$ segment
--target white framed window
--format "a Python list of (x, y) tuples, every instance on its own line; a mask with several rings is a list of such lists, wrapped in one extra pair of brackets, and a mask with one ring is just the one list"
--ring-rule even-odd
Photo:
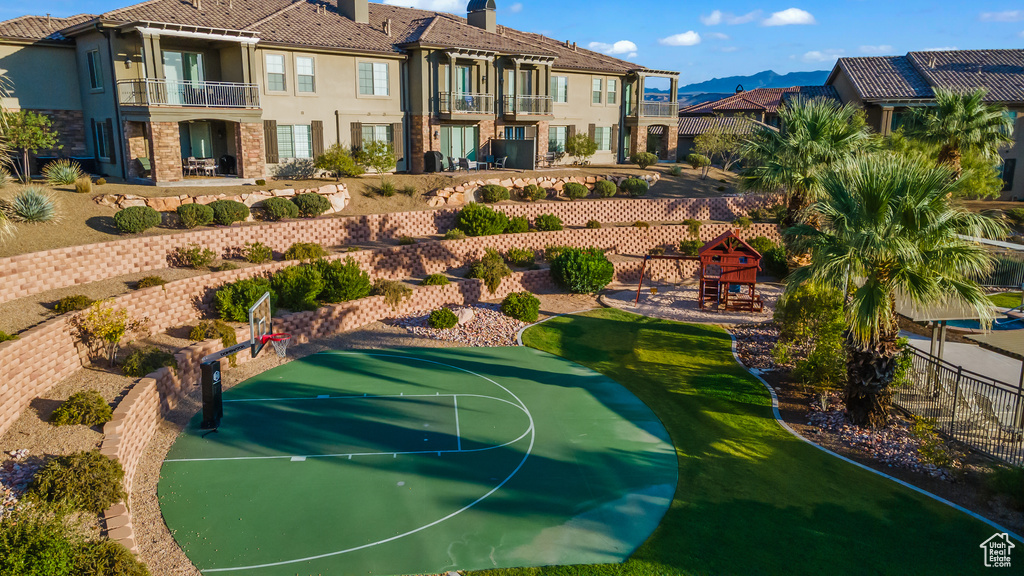
[(607, 97), (606, 99), (608, 104), (615, 104), (617, 100), (617, 79), (608, 79), (607, 84)]
[(594, 138), (598, 146), (598, 151), (606, 151), (611, 150), (611, 127), (595, 127), (595, 136)]
[(303, 93), (315, 93), (315, 67), (314, 58), (310, 57), (301, 57), (296, 57), (296, 64), (297, 84), (298, 92)]
[(360, 62), (358, 66), (359, 95), (389, 96), (389, 68), (387, 63), (373, 62)]
[(392, 127), (389, 125), (370, 125), (364, 124), (362, 127), (362, 138), (364, 145), (372, 142), (381, 141), (390, 144), (392, 143)]
[(567, 99), (568, 77), (564, 76), (552, 76), (552, 80), (553, 102), (558, 103), (567, 103)]
[(312, 134), (310, 125), (278, 125), (277, 130), (278, 150), (279, 158), (284, 159), (294, 158), (295, 159), (307, 159), (312, 158)]
[(285, 65), (285, 57), (281, 54), (266, 54), (266, 61), (267, 89), (269, 91), (282, 92), (286, 90)]
[(602, 103), (603, 93), (603, 82), (601, 78), (593, 78), (592, 83), (592, 104), (598, 104)]
[(102, 66), (100, 56), (100, 52), (97, 50), (90, 50), (87, 54), (88, 69), (91, 89), (95, 91), (99, 91), (103, 90), (103, 85)]
[(549, 126), (548, 143), (548, 152), (564, 152), (568, 133), (568, 126)]

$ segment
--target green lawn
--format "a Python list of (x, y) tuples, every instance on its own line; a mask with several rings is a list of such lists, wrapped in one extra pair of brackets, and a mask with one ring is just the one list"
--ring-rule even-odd
[(1005, 293), (994, 294), (989, 296), (989, 299), (996, 307), (1015, 308), (1022, 305), (1022, 294), (1019, 292), (1003, 292)]
[(768, 391), (732, 359), (730, 335), (718, 328), (645, 318), (614, 309), (605, 309), (558, 319), (531, 328), (523, 335), (526, 345), (562, 356), (605, 374), (624, 385), (654, 410), (670, 433), (679, 457), (679, 481), (673, 504), (658, 529), (624, 564), (496, 570), (474, 573), (483, 576), (542, 575), (797, 574), (861, 575), (958, 574), (985, 573), (979, 544), (994, 533), (993, 528), (934, 500), (828, 455), (788, 434), (773, 419)]

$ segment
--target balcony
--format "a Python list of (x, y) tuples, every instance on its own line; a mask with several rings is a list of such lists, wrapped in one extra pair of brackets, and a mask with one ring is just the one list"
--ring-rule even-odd
[[(642, 101), (640, 106), (639, 117), (668, 118), (673, 118), (678, 116), (679, 107), (677, 102), (647, 101)], [(635, 105), (629, 114), (633, 116), (637, 116), (637, 109)]]
[(494, 99), (493, 94), (460, 92), (441, 92), (439, 96), (439, 112), (443, 117), (466, 116), (494, 116)]
[(503, 100), (503, 113), (507, 120), (528, 120), (532, 117), (537, 117), (552, 116), (552, 97), (540, 95), (520, 95), (516, 96), (505, 96)]
[(153, 107), (157, 106), (176, 107), (228, 108), (258, 109), (261, 107), (259, 85), (228, 82), (183, 81), (147, 79), (121, 81), (117, 83), (119, 100), (122, 106)]

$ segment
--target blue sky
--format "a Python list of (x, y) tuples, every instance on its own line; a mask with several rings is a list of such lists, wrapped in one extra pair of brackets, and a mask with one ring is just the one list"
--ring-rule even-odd
[[(769, 69), (780, 73), (831, 68), (838, 56), (903, 54), (909, 51), (942, 48), (1024, 48), (1024, 6), (1020, 1), (848, 0), (816, 1), (769, 0), (701, 3), (699, 9), (690, 9), (687, 2), (644, 0), (497, 0), (499, 24), (571, 41), (654, 68), (680, 71), (682, 85), (718, 77), (750, 74)], [(64, 16), (84, 12), (98, 13), (135, 2), (128, 0), (37, 0), (30, 2), (0, 1), (0, 19), (31, 13)], [(466, 0), (385, 0), (390, 3), (451, 12), (464, 15)]]

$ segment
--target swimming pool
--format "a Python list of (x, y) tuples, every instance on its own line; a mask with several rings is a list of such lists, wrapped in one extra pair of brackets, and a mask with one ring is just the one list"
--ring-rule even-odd
[[(991, 326), (991, 330), (996, 331), (1024, 329), (1024, 319), (1012, 321), (1007, 317), (1002, 317), (997, 319)], [(951, 320), (946, 323), (950, 327), (974, 330), (981, 330), (980, 323), (978, 320)]]

